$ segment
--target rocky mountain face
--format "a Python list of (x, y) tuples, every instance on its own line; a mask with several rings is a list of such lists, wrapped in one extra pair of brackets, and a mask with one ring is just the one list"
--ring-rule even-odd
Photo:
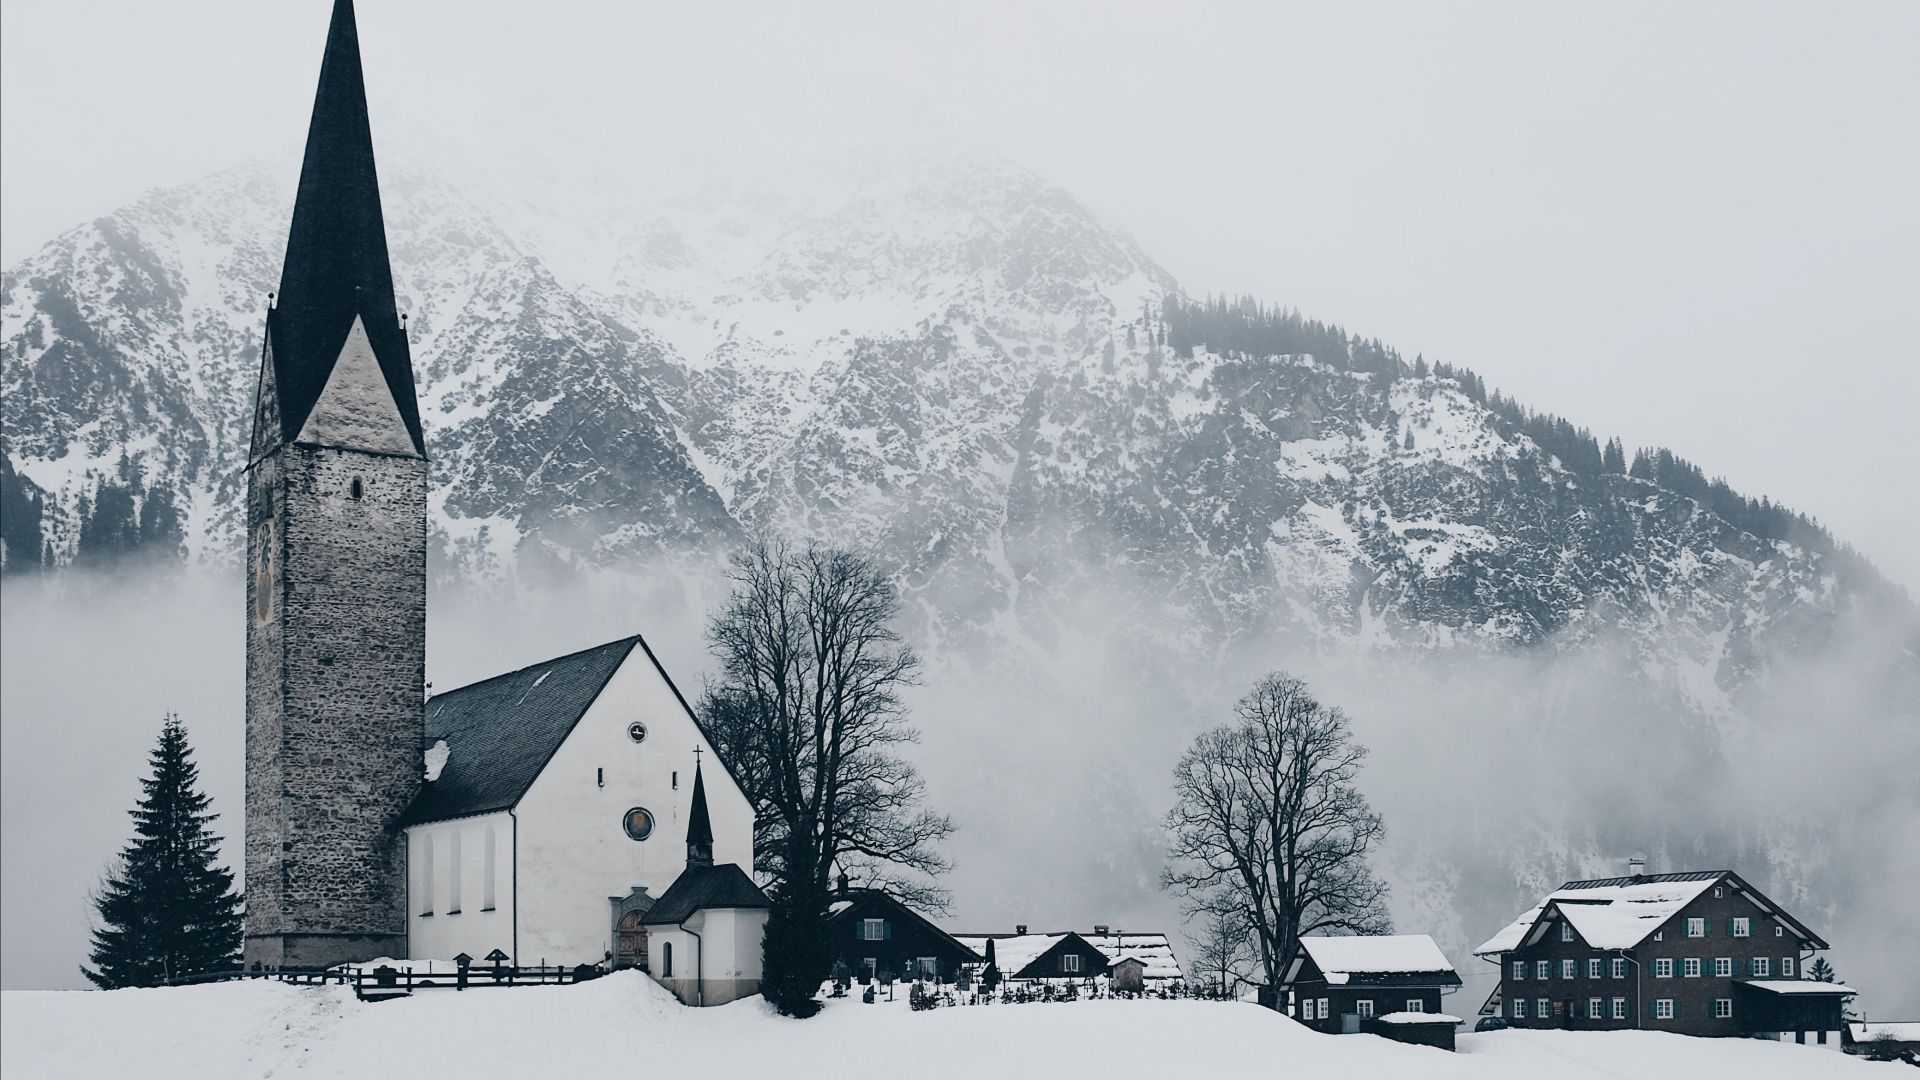
[[(1574, 471), (1447, 375), (1361, 368), (1344, 356), (1260, 355), (1206, 341), (1171, 347), (1160, 310), (1180, 287), (1127, 237), (1036, 176), (996, 161), (892, 161), (809, 198), (718, 188), (597, 202), (383, 158), (390, 244), (416, 360), (433, 474), (434, 566), (442, 580), (526, 581), (571, 568), (637, 566), (662, 558), (708, 567), (753, 531), (861, 546), (897, 569), (928, 653), (1031, 674), (1091, 634), (1152, 662), (1165, 701), (1221, 705), (1243, 665), (1397, 672), (1348, 682), (1354, 705), (1418, 711), (1417, 697), (1483, 660), (1563, 691), (1525, 700), (1549, 714), (1530, 735), (1551, 741), (1596, 721), (1567, 701), (1609, 685), (1636, 711), (1631, 740), (1674, 738), (1723, 779), (1797, 655), (1836, 656), (1864, 633), (1901, 643), (1872, 670), (1878, 686), (1913, 688), (1913, 606), (1857, 560), (1741, 531), (1688, 496), (1618, 472)], [(43, 500), (43, 537), (57, 560), (72, 552), (83, 498), (126, 455), (186, 508), (192, 558), (224, 564), (239, 550), (238, 484), (267, 294), (277, 279), (292, 177), (242, 166), (74, 228), (5, 273), (1, 380), (8, 482)], [(1603, 871), (1644, 838), (1645, 814), (1616, 829), (1583, 828), (1576, 809), (1618, 796), (1617, 784), (1572, 785), (1551, 819), (1494, 846), (1492, 885), (1408, 856), (1407, 902), (1457, 919), (1456, 944), (1541, 879)], [(1109, 807), (1130, 820), (1113, 841), (1148, 858), (1168, 756), (1209, 714), (1197, 707), (1129, 768), (1145, 787)], [(1603, 673), (1556, 685), (1548, 669), (1599, 657)], [(1076, 712), (1056, 745), (1105, 737)], [(1100, 870), (1150, 892), (1151, 874), (1132, 864)], [(1458, 757), (1437, 784), (1462, 783), (1475, 763)], [(1791, 887), (1835, 905), (1811, 883), (1804, 859)], [(1382, 800), (1417, 817), (1423, 802), (1407, 794)], [(1111, 617), (1089, 626), (1089, 596)], [(9, 532), (8, 569), (24, 565)]]

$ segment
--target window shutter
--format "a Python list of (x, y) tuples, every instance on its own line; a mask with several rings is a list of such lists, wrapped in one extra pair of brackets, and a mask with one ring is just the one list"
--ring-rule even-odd
[(1702, 938), (1710, 937), (1711, 929), (1711, 919), (1707, 918), (1702, 918)]
[(1731, 937), (1735, 936), (1735, 921), (1733, 917), (1728, 917), (1727, 922), (1727, 936)]
[(882, 922), (882, 940), (892, 940), (892, 924), (890, 919)]

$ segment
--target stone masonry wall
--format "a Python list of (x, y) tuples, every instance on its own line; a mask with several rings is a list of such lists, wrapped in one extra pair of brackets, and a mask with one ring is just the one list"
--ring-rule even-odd
[(247, 757), (247, 961), (294, 966), (403, 954), (406, 923), (405, 845), (394, 824), (421, 784), (424, 701), (427, 463), (420, 458), (294, 445), (283, 447), (255, 464), (249, 486)]

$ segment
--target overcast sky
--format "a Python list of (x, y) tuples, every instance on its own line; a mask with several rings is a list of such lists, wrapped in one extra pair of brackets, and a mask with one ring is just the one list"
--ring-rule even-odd
[[(1636, 444), (1663, 443), (1737, 485), (1816, 514), (1912, 590), (1920, 591), (1920, 470), (1908, 431), (1920, 394), (1912, 321), (1920, 291), (1919, 4), (1913, 3), (1047, 4), (757, 5), (361, 0), (359, 13), (377, 129), (426, 129), (475, 145), (506, 137), (557, 158), (610, 155), (640, 175), (686, 157), (710, 164), (927, 134), (996, 150), (1053, 179), (1135, 235), (1192, 292), (1248, 292), (1432, 357), (1468, 364), (1522, 400)], [(298, 142), (310, 104), (329, 0), (173, 4), (8, 0), (0, 15), (0, 255), (9, 265), (61, 230), (162, 186)]]

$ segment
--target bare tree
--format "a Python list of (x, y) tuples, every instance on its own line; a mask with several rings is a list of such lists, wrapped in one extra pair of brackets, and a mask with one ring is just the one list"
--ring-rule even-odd
[(1175, 768), (1176, 802), (1166, 821), (1171, 840), (1162, 886), (1185, 898), (1188, 916), (1237, 917), (1250, 939), (1268, 986), (1276, 988), (1298, 951), (1300, 936), (1328, 930), (1358, 934), (1385, 933), (1391, 928), (1385, 905), (1387, 886), (1370, 870), (1369, 855), (1384, 835), (1384, 824), (1353, 784), (1368, 751), (1353, 741), (1346, 715), (1315, 700), (1303, 682), (1279, 672), (1263, 678), (1236, 706), (1236, 721), (1200, 734)]
[(1209, 913), (1200, 934), (1195, 943), (1194, 970), (1196, 975), (1204, 977), (1222, 996), (1230, 996), (1242, 985), (1251, 981), (1248, 977), (1253, 958), (1250, 946), (1251, 933), (1240, 913), (1228, 905)]
[(915, 681), (920, 661), (891, 627), (900, 609), (896, 591), (868, 559), (820, 544), (796, 550), (777, 542), (758, 542), (734, 559), (733, 592), (708, 629), (721, 671), (704, 696), (702, 712), (715, 741), (756, 809), (756, 864), (771, 880), (774, 906), (768, 937), (768, 996), (786, 1011), (808, 1013), (811, 994), (828, 975), (823, 919), (835, 867), (923, 906), (944, 907), (945, 893), (930, 881), (948, 867), (934, 846), (954, 830), (949, 819), (923, 808), (924, 781), (896, 751), (918, 738), (908, 721), (900, 692)]

